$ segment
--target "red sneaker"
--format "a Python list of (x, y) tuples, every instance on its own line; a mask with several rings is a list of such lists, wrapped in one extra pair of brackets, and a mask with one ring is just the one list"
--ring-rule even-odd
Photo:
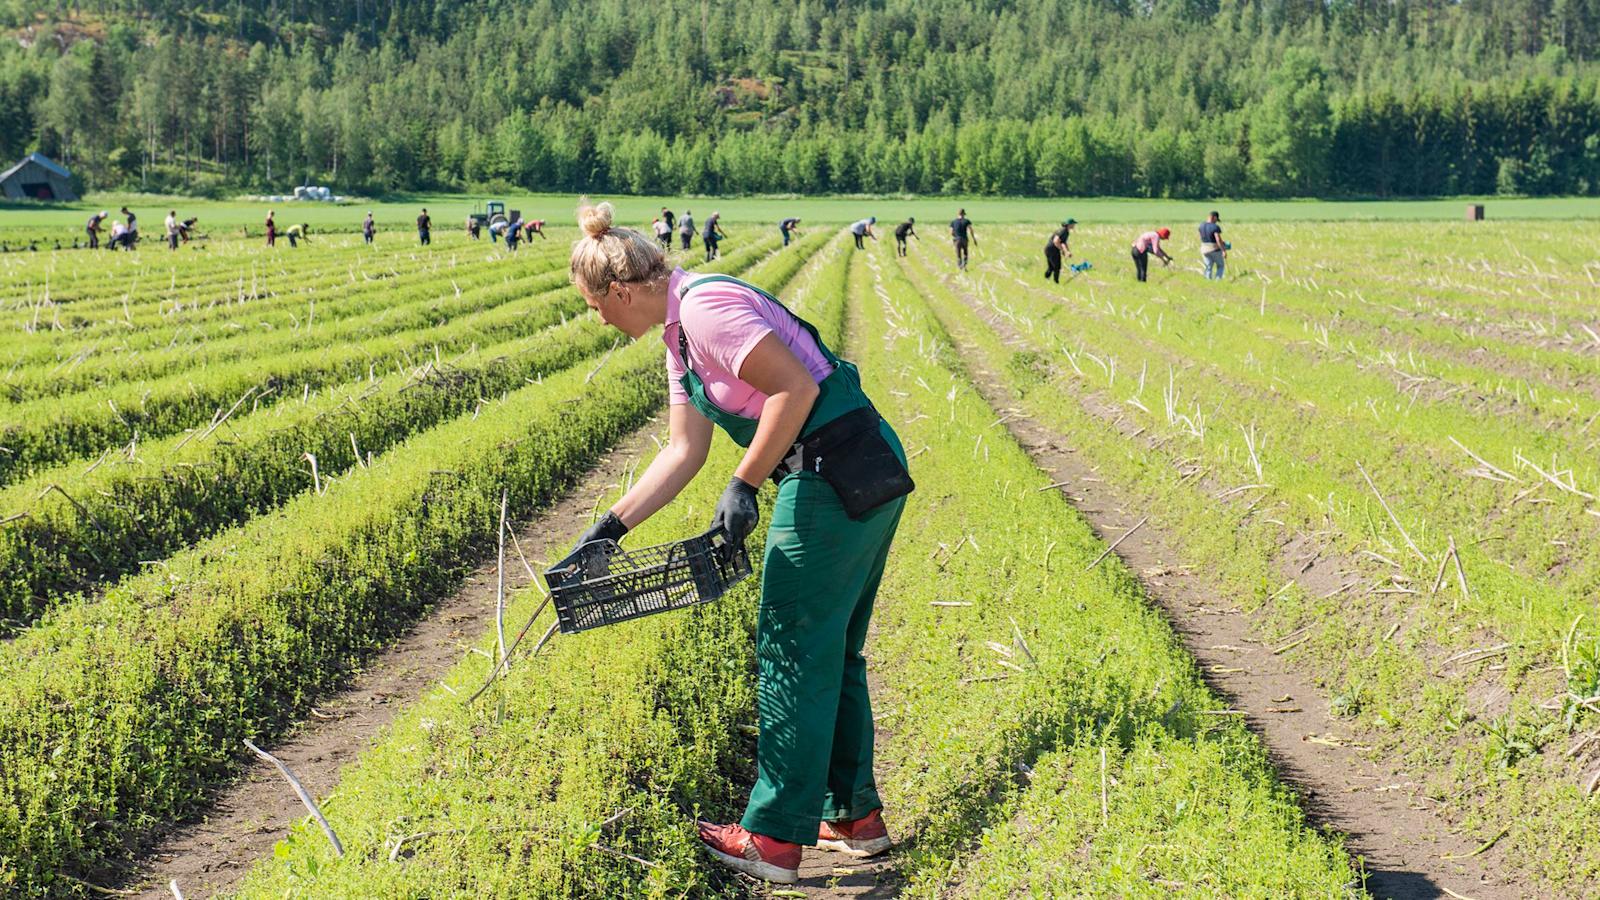
[(881, 816), (881, 810), (874, 810), (865, 816), (854, 821), (822, 822), (819, 831), (818, 848), (832, 850), (858, 857), (869, 857), (883, 853), (893, 846)]
[(802, 850), (801, 845), (750, 832), (738, 824), (720, 825), (700, 820), (698, 824), (701, 840), (710, 853), (727, 866), (735, 870), (769, 882), (780, 883), (793, 883), (797, 881)]

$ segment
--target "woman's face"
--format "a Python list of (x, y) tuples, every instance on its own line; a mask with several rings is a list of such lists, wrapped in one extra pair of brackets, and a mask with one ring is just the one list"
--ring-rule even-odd
[(648, 332), (653, 323), (641, 304), (636, 302), (638, 298), (634, 290), (629, 285), (619, 282), (612, 282), (604, 293), (596, 293), (584, 288), (580, 289), (589, 308), (597, 312), (602, 322), (617, 329), (631, 338), (638, 339)]

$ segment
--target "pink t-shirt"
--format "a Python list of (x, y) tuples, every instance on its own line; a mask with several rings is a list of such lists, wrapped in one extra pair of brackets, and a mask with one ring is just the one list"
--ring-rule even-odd
[(703, 382), (708, 398), (720, 409), (749, 419), (759, 418), (767, 396), (736, 376), (748, 354), (768, 333), (775, 333), (805, 366), (819, 384), (834, 371), (812, 337), (789, 312), (746, 287), (726, 282), (714, 282), (695, 288), (700, 279), (679, 268), (670, 275), (664, 339), (667, 348), (666, 361), (671, 404), (686, 404), (689, 400), (680, 382), (685, 370), (679, 355), (679, 331), (688, 333), (690, 365)]
[(1161, 239), (1157, 231), (1143, 233), (1133, 245), (1133, 249), (1143, 252), (1159, 252)]

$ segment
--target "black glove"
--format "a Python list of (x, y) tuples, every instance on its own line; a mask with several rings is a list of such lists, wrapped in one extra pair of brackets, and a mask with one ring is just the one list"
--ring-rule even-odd
[(613, 512), (609, 511), (589, 528), (579, 537), (575, 550), (588, 542), (606, 539), (619, 542), (629, 529)]
[(759, 521), (759, 512), (756, 500), (757, 488), (748, 484), (734, 475), (716, 506), (711, 524), (712, 529), (721, 527), (726, 533), (732, 546), (741, 545)]

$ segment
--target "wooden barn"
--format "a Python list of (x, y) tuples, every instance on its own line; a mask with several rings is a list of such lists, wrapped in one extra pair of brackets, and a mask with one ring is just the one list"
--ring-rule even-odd
[(71, 185), (71, 176), (68, 170), (36, 152), (30, 154), (15, 165), (0, 174), (0, 194), (7, 200), (73, 201), (79, 199)]

